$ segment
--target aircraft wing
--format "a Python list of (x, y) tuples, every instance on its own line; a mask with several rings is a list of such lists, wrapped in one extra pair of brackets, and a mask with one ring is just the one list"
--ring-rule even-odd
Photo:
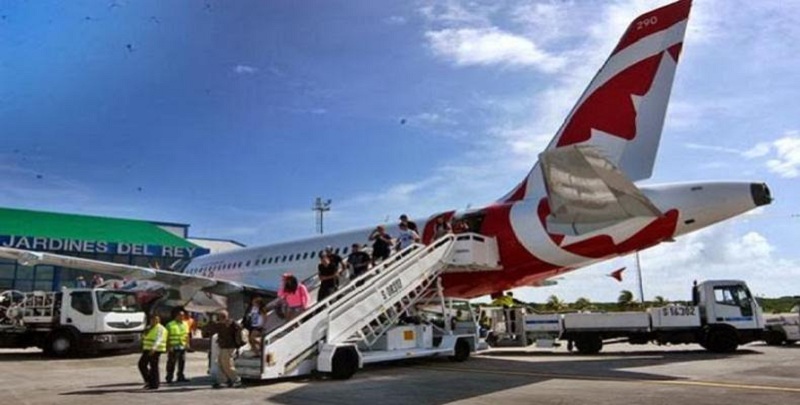
[(589, 145), (571, 145), (541, 153), (540, 158), (545, 185), (547, 189), (550, 214), (548, 225), (572, 227), (573, 233), (582, 233), (579, 229), (590, 230), (595, 225), (603, 225), (637, 217), (660, 217), (662, 213), (603, 153), (599, 148)]
[(180, 290), (182, 296), (191, 296), (200, 291), (225, 296), (244, 291), (262, 294), (274, 294), (274, 291), (268, 290), (262, 288), (219, 279), (155, 269), (123, 264), (113, 263), (56, 254), (23, 250), (4, 247), (0, 247), (0, 257), (15, 260), (21, 264), (31, 266), (39, 264), (44, 264), (74, 268), (109, 275), (137, 280), (149, 280), (159, 282)]

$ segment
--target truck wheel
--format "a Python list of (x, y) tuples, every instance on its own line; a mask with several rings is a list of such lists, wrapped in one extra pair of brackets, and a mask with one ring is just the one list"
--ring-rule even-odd
[(772, 330), (766, 332), (764, 339), (767, 345), (774, 346), (778, 346), (783, 345), (785, 341), (785, 337), (781, 332)]
[(575, 345), (578, 353), (583, 354), (596, 354), (601, 351), (603, 346), (603, 342), (600, 336), (595, 334), (587, 334), (589, 335), (580, 336), (575, 339)]
[(332, 360), (332, 365), (331, 378), (338, 380), (345, 380), (350, 378), (354, 375), (358, 368), (358, 355), (353, 347), (346, 347), (337, 349)]
[(45, 353), (50, 356), (59, 357), (65, 357), (73, 354), (76, 350), (76, 340), (74, 335), (66, 330), (62, 330), (58, 331), (55, 331), (50, 337), (46, 343), (45, 349)]
[(459, 362), (463, 362), (467, 360), (470, 356), (471, 352), (471, 348), (468, 342), (464, 339), (457, 339), (454, 349), (454, 355), (449, 357), (451, 361)]
[(705, 347), (709, 350), (716, 353), (730, 353), (735, 352), (738, 347), (738, 338), (735, 331), (725, 328), (720, 328), (716, 329), (710, 329)]

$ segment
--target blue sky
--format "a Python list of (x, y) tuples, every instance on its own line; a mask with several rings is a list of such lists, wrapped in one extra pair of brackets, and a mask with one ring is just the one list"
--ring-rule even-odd
[[(444, 209), (476, 207), (499, 198), (523, 177), (607, 55), (631, 18), (666, 1), (305, 1), (0, 1), (0, 206), (191, 223), (193, 235), (226, 238), (257, 244), (310, 236), (314, 233), (313, 199), (318, 196), (334, 200), (325, 229), (339, 231), (391, 221), (404, 212), (419, 218)], [(777, 198), (773, 206), (641, 254), (646, 294), (685, 299), (691, 279), (722, 278), (748, 279), (757, 295), (795, 295), (800, 268), (800, 207), (800, 117), (797, 109), (800, 63), (800, 3), (779, 1), (695, 1), (654, 175), (649, 183), (701, 180), (764, 180)], [(613, 300), (622, 288), (636, 289), (632, 270), (620, 285), (604, 275), (618, 266), (634, 267), (630, 257), (570, 273), (554, 287), (520, 290), (521, 297), (540, 301), (554, 293), (570, 301), (582, 295), (595, 300)]]

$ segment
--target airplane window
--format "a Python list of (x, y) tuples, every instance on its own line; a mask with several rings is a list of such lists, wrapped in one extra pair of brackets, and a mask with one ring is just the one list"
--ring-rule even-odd
[(339, 254), (340, 248), (337, 247), (334, 251), (335, 254)]
[(282, 258), (282, 262), (285, 262), (287, 258), (287, 257), (285, 254)]
[(296, 253), (295, 260), (300, 260), (301, 255), (299, 252), (297, 255)]
[(249, 267), (251, 265), (251, 261), (248, 260), (245, 265), (247, 267)]
[(271, 264), (273, 260), (273, 259), (271, 256), (267, 261), (267, 263)]
[(346, 247), (342, 250), (342, 254), (345, 255), (347, 254), (348, 250), (348, 248)]
[(304, 260), (307, 259), (308, 255), (308, 252), (304, 252), (303, 257)]

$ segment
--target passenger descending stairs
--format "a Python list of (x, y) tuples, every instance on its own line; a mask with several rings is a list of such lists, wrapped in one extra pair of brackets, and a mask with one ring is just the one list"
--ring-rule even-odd
[(394, 325), (407, 309), (430, 294), (453, 251), (454, 235), (448, 235), (427, 246), (415, 244), (403, 250), (349, 283), (293, 320), (269, 333), (263, 340), (263, 364), (259, 358), (236, 360), (237, 371), (245, 378), (269, 379), (306, 374), (316, 368), (316, 359), (321, 343), (335, 344), (349, 342), (362, 342), (369, 346)]

